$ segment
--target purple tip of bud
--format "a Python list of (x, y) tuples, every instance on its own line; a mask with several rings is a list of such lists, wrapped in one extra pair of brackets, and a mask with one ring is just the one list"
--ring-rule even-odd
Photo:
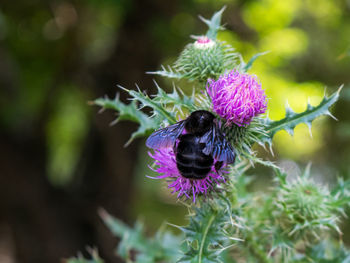
[(215, 42), (206, 36), (202, 36), (200, 37), (195, 41), (194, 46), (199, 49), (205, 49), (213, 47), (215, 44)]
[(207, 84), (207, 91), (212, 100), (213, 110), (216, 113), (221, 117), (227, 120), (228, 123), (233, 123), (239, 126), (245, 126), (249, 125), (253, 117), (266, 112), (267, 106), (267, 101), (265, 93), (261, 86), (261, 84), (257, 77), (246, 73), (240, 73), (234, 70), (219, 77), (217, 81), (210, 79)]
[(177, 198), (184, 196), (188, 199), (192, 198), (193, 202), (196, 202), (196, 196), (203, 194), (205, 195), (214, 188), (212, 187), (216, 184), (224, 183), (225, 179), (222, 174), (226, 171), (220, 172), (222, 171), (217, 172), (213, 166), (212, 169), (204, 179), (189, 179), (182, 176), (179, 172), (176, 165), (175, 154), (171, 148), (164, 148), (166, 149), (155, 150), (153, 154), (149, 152), (149, 156), (153, 158), (156, 168), (151, 169), (161, 175), (154, 178), (156, 179), (168, 179), (168, 188), (173, 189), (172, 193), (177, 193)]
[(200, 44), (206, 44), (212, 41), (211, 39), (210, 39), (206, 36), (202, 36), (198, 38), (196, 42)]

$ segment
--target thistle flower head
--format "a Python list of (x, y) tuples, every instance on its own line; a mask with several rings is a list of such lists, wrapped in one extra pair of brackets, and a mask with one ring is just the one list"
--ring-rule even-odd
[(155, 150), (153, 154), (149, 153), (150, 156), (154, 159), (154, 163), (157, 168), (150, 168), (161, 175), (154, 178), (159, 179), (168, 179), (168, 188), (173, 190), (172, 194), (177, 192), (177, 198), (184, 196), (188, 199), (192, 198), (194, 203), (196, 200), (196, 196), (204, 194), (206, 196), (211, 189), (217, 184), (225, 183), (225, 179), (221, 173), (221, 171), (217, 172), (213, 166), (211, 170), (205, 178), (201, 179), (189, 179), (182, 176), (178, 170), (176, 164), (175, 155), (172, 148), (163, 148), (165, 149)]
[(265, 93), (262, 89), (260, 83), (256, 77), (245, 73), (240, 73), (234, 70), (221, 76), (216, 80), (210, 79), (207, 84), (207, 92), (212, 100), (213, 110), (215, 112), (222, 118), (226, 120), (227, 124), (231, 124), (233, 123), (239, 126), (245, 126), (249, 125), (253, 117), (254, 117), (265, 112), (267, 107), (267, 103)]

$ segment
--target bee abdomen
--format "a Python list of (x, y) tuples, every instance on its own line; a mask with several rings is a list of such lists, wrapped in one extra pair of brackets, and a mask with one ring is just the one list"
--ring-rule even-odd
[(214, 162), (213, 157), (209, 155), (204, 154), (202, 151), (205, 146), (205, 144), (200, 143), (197, 137), (191, 134), (187, 134), (181, 136), (178, 144), (176, 148), (176, 161), (177, 167), (181, 175), (186, 178), (191, 179), (202, 179), (206, 177), (211, 170)]
[(207, 167), (201, 168), (189, 166), (184, 166), (178, 163), (177, 162), (177, 167), (181, 175), (186, 178), (191, 179), (204, 179), (210, 171), (211, 169), (211, 167)]
[(189, 155), (177, 154), (176, 158), (176, 162), (179, 164), (183, 166), (187, 166), (197, 168), (209, 168), (212, 166), (213, 162), (212, 157), (211, 159), (209, 155), (208, 157), (210, 158), (202, 158), (195, 155)]
[[(192, 155), (183, 155), (179, 152), (176, 156), (176, 160), (178, 171), (179, 169), (180, 174), (186, 178), (193, 179), (201, 179), (205, 178), (210, 171), (212, 167), (213, 163), (213, 158), (210, 156), (205, 156), (205, 158), (202, 157), (204, 156)], [(200, 154), (204, 155), (203, 153)]]

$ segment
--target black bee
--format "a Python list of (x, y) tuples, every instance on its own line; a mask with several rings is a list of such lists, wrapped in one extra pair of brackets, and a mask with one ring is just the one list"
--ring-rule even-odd
[(190, 179), (202, 179), (206, 177), (214, 163), (217, 172), (224, 163), (233, 163), (235, 159), (235, 153), (230, 143), (226, 140), (219, 127), (215, 117), (212, 113), (204, 110), (199, 110), (192, 112), (188, 118), (169, 126), (158, 130), (149, 136), (146, 142), (146, 146), (150, 148), (157, 149), (168, 147), (173, 147), (176, 158), (177, 167), (181, 175)]

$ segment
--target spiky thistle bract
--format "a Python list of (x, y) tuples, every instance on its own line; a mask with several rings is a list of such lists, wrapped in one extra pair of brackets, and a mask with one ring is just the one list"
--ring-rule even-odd
[[(169, 187), (181, 197), (193, 194), (205, 196), (210, 188), (211, 195), (206, 198), (200, 198), (197, 203), (183, 201), (189, 210), (188, 226), (174, 226), (183, 232), (177, 235), (165, 230), (163, 225), (154, 237), (149, 238), (144, 235), (143, 224), (137, 223), (133, 229), (102, 211), (101, 217), (113, 234), (121, 239), (117, 253), (128, 262), (152, 263), (157, 262), (187, 262), (191, 263), (218, 262), (262, 262), (267, 263), (348, 262), (350, 254), (347, 248), (340, 242), (341, 236), (340, 223), (350, 202), (350, 182), (340, 179), (333, 188), (315, 183), (307, 167), (305, 173), (294, 180), (289, 180), (287, 174), (275, 164), (258, 157), (251, 147), (256, 144), (272, 149), (273, 137), (279, 131), (284, 130), (293, 135), (294, 127), (303, 123), (311, 128), (312, 121), (322, 115), (332, 116), (329, 108), (338, 101), (340, 89), (329, 96), (325, 96), (318, 105), (313, 106), (308, 103), (306, 110), (297, 113), (287, 106), (285, 117), (279, 120), (272, 120), (263, 114), (267, 109), (267, 100), (258, 78), (247, 73), (258, 57), (266, 53), (258, 53), (245, 63), (240, 55), (230, 46), (217, 39), (218, 31), (223, 29), (220, 23), (224, 8), (214, 14), (211, 19), (200, 18), (209, 28), (207, 32), (185, 47), (174, 65), (152, 73), (165, 77), (176, 79), (183, 79), (196, 83), (191, 96), (184, 93), (179, 86), (174, 88), (172, 93), (168, 93), (157, 84), (157, 94), (151, 97), (140, 90), (128, 90), (123, 88), (131, 97), (132, 103), (126, 104), (122, 103), (117, 95), (115, 101), (105, 98), (97, 99), (93, 103), (105, 109), (115, 110), (119, 116), (116, 120), (129, 120), (139, 124), (139, 128), (130, 139), (147, 136), (157, 129), (174, 124), (194, 111), (204, 109), (215, 114), (226, 139), (231, 143), (238, 155), (234, 166), (227, 166), (229, 172), (224, 177), (213, 170), (204, 181), (183, 180), (175, 165), (173, 146), (150, 154), (157, 164), (151, 168), (158, 173), (158, 178), (167, 179)], [(254, 164), (262, 164), (274, 170), (275, 183), (271, 182), (270, 188), (262, 192), (250, 192), (250, 183), (254, 180), (252, 176), (247, 176)]]

